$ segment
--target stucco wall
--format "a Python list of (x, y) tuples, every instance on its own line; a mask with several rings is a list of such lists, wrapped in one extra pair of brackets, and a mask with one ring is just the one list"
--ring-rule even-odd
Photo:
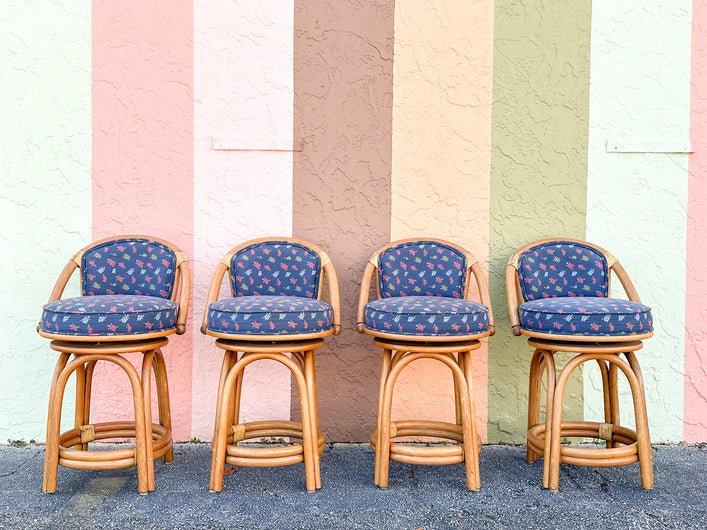
[[(521, 245), (548, 235), (586, 238), (608, 248), (621, 259), (656, 318), (656, 333), (641, 352), (653, 442), (707, 439), (705, 351), (705, 181), (706, 153), (705, 0), (594, 1), (486, 0), (316, 2), (312, 0), (215, 2), (182, 0), (29, 2), (0, 5), (0, 126), (2, 241), (7, 255), (1, 266), (5, 354), (0, 355), (0, 439), (43, 439), (48, 387), (56, 356), (34, 330), (42, 307), (65, 260), (95, 237), (122, 232), (142, 232), (172, 240), (189, 256), (195, 281), (187, 336), (171, 338), (166, 350), (176, 440), (210, 439), (221, 351), (198, 332), (211, 275), (222, 254), (244, 240), (263, 235), (294, 235), (321, 245), (330, 255), (340, 275), (344, 332), (317, 353), (320, 420), (329, 441), (365, 441), (374, 424), (381, 353), (368, 337), (355, 333), (355, 312), (362, 269), (373, 251), (391, 239), (414, 235), (453, 239), (472, 250), (487, 266), (498, 333), (475, 355), (480, 431), (488, 430), (488, 441), (521, 442), (525, 436), (528, 364), (532, 353), (524, 339), (510, 336), (503, 276), (508, 257)], [(451, 417), (451, 386), (442, 368), (434, 364), (406, 373), (399, 387), (396, 416)], [(288, 374), (274, 364), (249, 367), (244, 395), (245, 419), (298, 416)], [(567, 417), (594, 419), (600, 412), (595, 367), (573, 385), (566, 400)], [(94, 393), (94, 420), (131, 413), (127, 392), (105, 375)], [(643, 152), (636, 145), (660, 151), (691, 149), (693, 153)], [(623, 402), (622, 418), (631, 423), (630, 406)], [(71, 410), (73, 391), (67, 391), (66, 409)], [(78, 292), (74, 281), (66, 295)]]
[(357, 334), (355, 330), (358, 290), (364, 265), (374, 250), (390, 239), (390, 192), (393, 41), (393, 0), (372, 3), (364, 0), (348, 0), (326, 3), (315, 0), (295, 0), (294, 27), (294, 140), (302, 140), (302, 151), (294, 153), (294, 198), (293, 231), (295, 236), (318, 244), (328, 253), (336, 267), (340, 285), (343, 333), (317, 352), (320, 423), (331, 441), (366, 440), (375, 422), (380, 353), (372, 344), (370, 337)]
[[(267, 235), (291, 236), (292, 227), (293, 29), (293, 1), (262, 4), (256, 0), (235, 3), (196, 1), (194, 31), (195, 46), (194, 201), (194, 307), (195, 329), (201, 324), (207, 293), (216, 265), (227, 251), (246, 240)], [(290, 419), (290, 377), (287, 368), (273, 362), (262, 362), (249, 365), (243, 389), (243, 421), (272, 418)], [(193, 436), (206, 441), (212, 437), (217, 386), (223, 351), (215, 346), (213, 339), (196, 332), (194, 336), (194, 373), (191, 411)], [(230, 290), (224, 286), (222, 296), (230, 296)]]
[[(624, 2), (620, 6), (608, 0), (594, 0), (592, 14), (592, 48), (587, 199), (587, 239), (601, 245), (616, 256), (630, 275), (644, 303), (652, 307), (656, 333), (638, 354), (643, 373), (651, 432), (654, 439), (673, 441), (682, 440), (684, 325), (686, 243), (687, 155), (670, 152), (688, 144), (690, 47), (690, 1)], [(585, 414), (592, 419), (602, 418), (601, 376), (593, 365), (585, 374)], [(632, 422), (632, 404), (628, 393), (622, 401), (622, 421)], [(665, 150), (669, 152), (612, 152), (616, 145), (618, 149)], [(650, 147), (630, 145), (647, 141), (657, 145)]]
[[(90, 196), (91, 115), (90, 110), (90, 11), (85, 1), (72, 0), (64, 2), (7, 2), (0, 4), (0, 55), (2, 59), (0, 110), (0, 212), (1, 225), (0, 238), (4, 256), (0, 263), (0, 295), (3, 300), (1, 337), (4, 346), (0, 359), (0, 444), (10, 439), (42, 440), (45, 429), (49, 382), (57, 356), (34, 330), (60, 270), (90, 236), (91, 217)], [(72, 407), (74, 391), (68, 388), (67, 406)], [(72, 281), (66, 291), (75, 292), (78, 284)]]
[[(566, 237), (583, 238), (585, 234), (587, 151), (590, 17), (591, 4), (580, 0), (547, 3), (540, 0), (496, 0), (495, 5), (495, 20), (490, 211), (490, 257), (492, 302), (496, 316), (498, 333), (489, 344), (489, 441), (521, 441), (526, 437), (527, 373), (532, 352), (523, 339), (511, 336), (505, 294), (505, 266), (509, 257), (524, 244), (546, 237)], [(582, 419), (582, 381), (573, 381), (565, 401), (566, 413), (577, 419)]]
[[(396, 1), (392, 151), (392, 195), (391, 240), (409, 237), (434, 237), (451, 240), (467, 248), (485, 266), (488, 262), (489, 179), (491, 128), (491, 98), (493, 31), (493, 6), (491, 1), (475, 2), (471, 10), (468, 2), (460, 0), (433, 5), (423, 1)], [(454, 422), (454, 399), (451, 373), (447, 367), (436, 361), (424, 361), (413, 364), (403, 372), (397, 384), (393, 410), (394, 419), (424, 418)], [(482, 349), (473, 352), (475, 401), (480, 435), (485, 439), (487, 403), (487, 349), (485, 340)]]

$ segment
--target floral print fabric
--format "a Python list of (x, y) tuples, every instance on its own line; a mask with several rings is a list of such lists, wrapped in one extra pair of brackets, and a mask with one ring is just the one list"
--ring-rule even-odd
[(528, 250), (519, 258), (518, 272), (523, 299), (527, 301), (550, 297), (571, 297), (575, 296), (608, 297), (608, 267), (605, 257), (590, 247), (579, 243), (567, 242), (558, 242), (538, 246)]
[(383, 298), (367, 303), (365, 310), (365, 328), (379, 332), (403, 335), (426, 336), (462, 336), (480, 334), (488, 331), (489, 325), (488, 309), (484, 305), (467, 300), (443, 297), (421, 296), (404, 296), (406, 297)]
[(250, 246), (242, 250), (231, 259), (231, 279), (232, 293), (236, 296), (278, 295), (303, 297), (317, 299), (321, 264), (318, 254), (304, 246), (288, 242), (268, 242)]
[(409, 243), (404, 243), (387, 249), (379, 255), (379, 288), (382, 298), (406, 296), (435, 296), (463, 298), (466, 274), (466, 259), (464, 255), (452, 247), (434, 242), (420, 241)]
[(135, 335), (165, 331), (176, 328), (178, 306), (175, 302), (158, 297), (135, 295), (98, 295), (69, 298), (52, 302), (44, 306), (41, 323), (42, 329), (47, 333), (72, 336), (94, 336)]
[(168, 247), (150, 240), (137, 240), (121, 239), (93, 247), (83, 254), (81, 268), (82, 294), (91, 296), (98, 295), (140, 295), (167, 298), (171, 297), (175, 279), (176, 259), (174, 252)]
[(530, 301), (520, 306), (521, 327), (525, 330), (549, 334), (597, 336), (622, 336), (644, 334), (653, 331), (653, 321), (650, 308), (644, 305), (626, 300), (595, 297), (557, 297)]
[(330, 330), (333, 324), (333, 311), (330, 305), (325, 302), (302, 297), (260, 295), (262, 296), (244, 296), (225, 299), (212, 303), (208, 309), (207, 320), (208, 329), (215, 332), (238, 335), (291, 335), (315, 333)]

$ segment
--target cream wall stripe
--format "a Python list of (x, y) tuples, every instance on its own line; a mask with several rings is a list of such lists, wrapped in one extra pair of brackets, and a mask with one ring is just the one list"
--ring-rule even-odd
[[(90, 4), (82, 0), (60, 2), (29, 1), (0, 3), (0, 53), (3, 59), (0, 74), (0, 122), (4, 130), (0, 133), (0, 217), (1, 222), (0, 241), (4, 256), (0, 263), (0, 297), (2, 301), (2, 342), (4, 346), (0, 362), (0, 444), (10, 439), (44, 441), (49, 387), (57, 354), (49, 348), (48, 341), (39, 337), (35, 329), (56, 278), (74, 253), (89, 241), (91, 226), (91, 131)], [(78, 283), (72, 280), (66, 291), (68, 296), (78, 295)], [(74, 390), (67, 389), (66, 406), (72, 409)]]
[[(639, 357), (644, 377), (652, 442), (682, 440), (687, 186), (688, 154), (607, 152), (607, 139), (617, 138), (669, 143), (677, 139), (688, 144), (691, 7), (690, 0), (656, 0), (649, 2), (634, 0), (618, 3), (611, 0), (594, 0), (592, 11), (589, 158), (587, 199), (587, 239), (604, 247), (617, 257), (630, 275), (644, 303), (653, 308), (655, 337), (645, 341)], [(593, 366), (585, 372), (585, 415), (587, 419), (603, 418), (599, 371)], [(621, 420), (632, 421), (632, 406), (624, 394)], [(613, 289), (621, 288), (617, 282), (613, 282)]]

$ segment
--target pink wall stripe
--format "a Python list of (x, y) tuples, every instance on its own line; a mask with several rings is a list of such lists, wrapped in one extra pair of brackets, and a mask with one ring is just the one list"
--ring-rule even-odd
[[(243, 241), (262, 236), (290, 236), (292, 231), (293, 43), (293, 0), (270, 2), (251, 0), (235, 2), (216, 2), (196, 0), (194, 10), (194, 113), (194, 201), (195, 251), (194, 279), (195, 318), (201, 319), (205, 306), (205, 298), (216, 266), (226, 252)], [(250, 365), (246, 371), (242, 395), (241, 420), (290, 419), (290, 374), (285, 367), (277, 363), (264, 361)], [(194, 334), (192, 436), (208, 441), (212, 438), (218, 378), (224, 351), (214, 345), (214, 338)], [(221, 297), (230, 296), (229, 290), (223, 287)]]
[(689, 159), (687, 242), (686, 314), (684, 412), (684, 440), (689, 443), (704, 441), (707, 437), (707, 369), (707, 347), (707, 280), (704, 273), (704, 265), (707, 258), (707, 179), (703, 178), (707, 170), (707, 96), (707, 0), (694, 0), (693, 7), (692, 40), (690, 133), (693, 152)]
[[(92, 235), (94, 239), (110, 235), (132, 233), (151, 235), (173, 242), (190, 258), (193, 254), (193, 67), (192, 44), (193, 14), (192, 2), (187, 0), (126, 0), (120, 1), (94, 0), (92, 4), (92, 203)], [(193, 326), (190, 318), (186, 336), (172, 337), (164, 352), (168, 368), (174, 436), (175, 440), (188, 440), (191, 432), (191, 337)], [(94, 422), (108, 411), (113, 419), (117, 408), (131, 415), (130, 396), (124, 377), (106, 370), (97, 376), (94, 394)], [(192, 308), (192, 315), (200, 312), (200, 308)]]

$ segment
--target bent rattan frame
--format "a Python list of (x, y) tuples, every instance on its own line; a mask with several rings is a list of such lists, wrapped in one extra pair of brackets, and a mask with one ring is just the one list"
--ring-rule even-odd
[(165, 240), (145, 235), (121, 235), (104, 238), (93, 242), (82, 249), (71, 258), (60, 274), (51, 293), (47, 304), (60, 299), (68, 282), (75, 270), (80, 269), (82, 258), (85, 252), (99, 244), (113, 241), (120, 238), (133, 239), (142, 239), (154, 241), (170, 248), (175, 254), (176, 261), (174, 287), (170, 300), (178, 303), (178, 311), (176, 328), (167, 330), (134, 335), (88, 336), (56, 334), (49, 333), (42, 329), (41, 322), (37, 327), (37, 331), (42, 337), (60, 340), (91, 342), (118, 342), (161, 337), (176, 333), (180, 335), (185, 333), (191, 287), (191, 278), (188, 261), (183, 252), (171, 243)]
[[(49, 303), (60, 299), (72, 274), (80, 268), (83, 255), (90, 248), (122, 238), (153, 241), (171, 249), (176, 256), (175, 277), (171, 300), (179, 303), (176, 327), (169, 330), (134, 335), (88, 336), (63, 335), (47, 333), (38, 324), (37, 331), (41, 336), (53, 339), (49, 346), (60, 353), (51, 383), (48, 411), (43, 490), (52, 494), (57, 488), (58, 465), (78, 469), (112, 469), (135, 466), (138, 474), (138, 490), (142, 495), (155, 489), (154, 458), (162, 458), (166, 463), (173, 460), (170, 404), (166, 367), (161, 348), (168, 343), (167, 334), (185, 334), (189, 303), (191, 279), (188, 261), (182, 251), (166, 240), (144, 235), (116, 235), (92, 242), (73, 256), (61, 272), (49, 297)], [(94, 368), (99, 361), (109, 362), (118, 366), (128, 377), (133, 398), (134, 421), (105, 422), (94, 424), (90, 423), (91, 397)], [(65, 388), (70, 376), (76, 373), (76, 399), (73, 429), (60, 433), (60, 424)], [(135, 444), (132, 448), (95, 451), (89, 450), (89, 442), (113, 438), (135, 438)], [(151, 381), (153, 374), (156, 381), (159, 423), (152, 423), (151, 398)], [(142, 353), (142, 365), (139, 373), (123, 355), (127, 353)]]
[[(270, 343), (239, 341), (217, 340), (216, 345), (225, 350), (219, 382), (214, 433), (212, 444), (212, 457), (209, 487), (211, 491), (219, 492), (223, 489), (224, 464), (258, 467), (278, 466), (304, 463), (306, 488), (309, 492), (321, 488), (319, 459), (324, 447), (324, 434), (319, 430), (314, 350), (324, 345), (322, 338), (299, 341)], [(242, 384), (245, 369), (249, 364), (264, 359), (274, 360), (287, 367), (295, 379), (299, 392), (302, 422), (268, 421), (239, 423)], [(272, 436), (300, 438), (303, 443), (279, 447), (238, 447), (238, 442), (255, 438)], [(291, 353), (291, 358), (284, 352)]]
[[(642, 339), (653, 336), (653, 331), (639, 335), (621, 336), (577, 336), (542, 333), (521, 329), (518, 304), (523, 303), (518, 273), (519, 258), (529, 249), (544, 244), (559, 242), (579, 243), (590, 247), (605, 257), (609, 268), (609, 293), (611, 288), (611, 272), (615, 272), (630, 301), (641, 303), (640, 298), (627, 273), (615, 257), (600, 247), (582, 240), (563, 238), (548, 238), (525, 245), (510, 257), (506, 270), (506, 290), (512, 333), (517, 336), (526, 335), (534, 353), (530, 364), (526, 459), (530, 463), (543, 456), (543, 486), (552, 490), (558, 490), (560, 463), (584, 466), (611, 467), (639, 462), (643, 489), (651, 489), (654, 483), (650, 439), (642, 374), (634, 352), (642, 347)], [(574, 370), (589, 361), (597, 361), (601, 371), (605, 421), (601, 423), (588, 421), (562, 421), (562, 406), (567, 383)], [(626, 376), (632, 394), (636, 423), (635, 431), (620, 425), (618, 382), (619, 370)], [(561, 443), (562, 437), (585, 437), (605, 440), (606, 448), (594, 449), (571, 447)], [(558, 376), (554, 358), (556, 351), (576, 354), (564, 367)], [(546, 410), (544, 423), (540, 423), (542, 375), (546, 375)]]
[[(306, 488), (310, 492), (321, 488), (320, 456), (324, 448), (325, 436), (319, 429), (314, 350), (324, 345), (323, 337), (341, 333), (340, 295), (336, 271), (328, 255), (318, 246), (300, 239), (285, 237), (264, 237), (244, 242), (230, 250), (217, 265), (207, 297), (201, 332), (216, 338), (216, 345), (225, 350), (219, 382), (212, 452), (209, 489), (216, 492), (222, 491), (225, 464), (259, 467), (276, 466), (304, 463)], [(232, 257), (241, 250), (256, 243), (296, 243), (308, 248), (319, 256), (322, 270), (317, 291), (319, 300), (323, 299), (325, 280), (333, 316), (332, 329), (316, 333), (271, 335), (227, 334), (208, 330), (208, 307), (217, 300), (224, 278), (229, 271)], [(276, 361), (289, 369), (298, 387), (300, 400), (301, 422), (281, 421), (267, 421), (239, 423), (241, 392), (245, 369), (249, 364), (264, 359)], [(273, 436), (301, 439), (303, 443), (277, 447), (243, 447), (236, 445), (241, 441)]]
[[(170, 410), (166, 367), (161, 349), (169, 340), (163, 337), (128, 343), (114, 343), (93, 344), (82, 342), (52, 341), (51, 348), (60, 352), (52, 381), (49, 400), (43, 488), (46, 493), (55, 493), (57, 485), (57, 465), (78, 469), (112, 469), (136, 466), (138, 474), (138, 491), (142, 494), (155, 490), (154, 468), (153, 460), (162, 457), (166, 463), (173, 460)], [(98, 361), (110, 362), (118, 366), (128, 377), (132, 391), (134, 414), (134, 421), (106, 422), (94, 424), (90, 421), (92, 380), (95, 366)], [(61, 412), (65, 388), (69, 378), (75, 371), (77, 380), (74, 429), (60, 433)], [(89, 442), (113, 438), (135, 438), (135, 444), (132, 448), (91, 451), (88, 447)], [(158, 424), (152, 423), (151, 400), (151, 379), (153, 372), (156, 380), (159, 420)], [(144, 354), (140, 373), (122, 354), (136, 352)]]
[[(374, 336), (374, 344), (383, 349), (383, 356), (378, 401), (377, 427), (370, 433), (370, 443), (375, 455), (374, 483), (382, 488), (388, 487), (389, 460), (424, 465), (439, 465), (465, 462), (467, 488), (474, 491), (480, 488), (479, 464), (478, 460), (481, 444), (477, 431), (475, 405), (473, 390), (471, 351), (478, 349), (482, 344), (478, 341), (495, 333), (494, 322), (487, 281), (481, 265), (470, 252), (455, 243), (435, 238), (408, 238), (389, 243), (376, 251), (365, 266), (360, 291), (357, 315), (357, 331)], [(365, 327), (365, 308), (369, 301), (372, 283), (375, 277), (375, 291), (377, 298), (381, 297), (378, 278), (380, 254), (389, 248), (402, 244), (418, 242), (442, 244), (453, 248), (466, 257), (466, 269), (463, 298), (470, 299), (470, 283), (472, 274), (476, 282), (481, 303), (488, 308), (489, 328), (483, 333), (461, 336), (403, 335), (371, 330)], [(456, 423), (417, 420), (391, 421), (392, 398), (395, 384), (400, 373), (407, 365), (423, 359), (431, 359), (446, 365), (453, 373)], [(392, 440), (402, 436), (429, 437), (455, 441), (457, 445), (442, 447), (427, 447), (413, 446)]]
[[(357, 315), (357, 331), (377, 337), (405, 341), (444, 342), (474, 340), (490, 336), (495, 333), (493, 313), (491, 306), (487, 280), (483, 272), (482, 266), (471, 253), (459, 245), (445, 240), (432, 238), (408, 238), (389, 243), (378, 249), (369, 260), (365, 266), (361, 283)], [(428, 242), (446, 245), (455, 249), (466, 257), (466, 270), (463, 299), (468, 300), (470, 296), (470, 280), (473, 275), (477, 285), (481, 303), (488, 308), (489, 318), (489, 330), (482, 333), (463, 336), (416, 336), (388, 333), (372, 330), (365, 327), (365, 308), (370, 298), (371, 282), (375, 283), (375, 290), (377, 298), (381, 297), (378, 278), (379, 270), (379, 257), (386, 249), (402, 244), (416, 242)], [(375, 275), (376, 281), (372, 282)]]

